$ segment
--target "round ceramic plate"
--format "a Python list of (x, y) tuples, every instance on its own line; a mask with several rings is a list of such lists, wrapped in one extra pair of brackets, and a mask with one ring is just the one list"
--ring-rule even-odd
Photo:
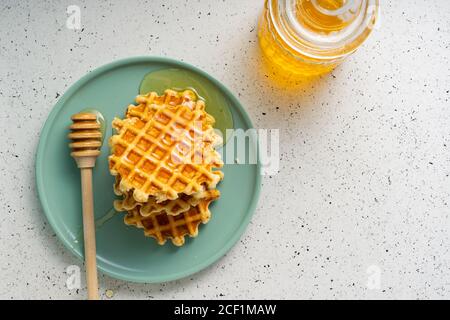
[(94, 70), (75, 83), (60, 99), (50, 114), (42, 132), (37, 153), (36, 168), (37, 189), (43, 210), (55, 232), (68, 249), (79, 258), (83, 258), (83, 242), (79, 171), (69, 153), (67, 134), (71, 115), (85, 108), (95, 108), (103, 114), (107, 124), (105, 140), (93, 174), (94, 187), (98, 268), (110, 276), (130, 281), (155, 283), (173, 280), (188, 276), (203, 269), (223, 256), (237, 241), (245, 229), (256, 206), (260, 190), (260, 166), (253, 164), (225, 164), (223, 171), (226, 177), (218, 186), (222, 196), (210, 206), (212, 217), (208, 224), (201, 226), (197, 238), (186, 238), (186, 245), (177, 248), (169, 241), (163, 246), (159, 246), (154, 239), (145, 237), (142, 230), (123, 224), (123, 213), (116, 213), (111, 206), (115, 197), (112, 189), (114, 178), (109, 174), (107, 158), (109, 153), (108, 140), (112, 133), (111, 121), (115, 116), (122, 117), (127, 107), (138, 93), (140, 82), (146, 74), (152, 71), (168, 68), (184, 69), (197, 74), (215, 94), (222, 95), (227, 102), (232, 114), (235, 128), (250, 129), (252, 125), (247, 113), (236, 98), (219, 82), (204, 72), (188, 64), (165, 58), (153, 57), (137, 57), (114, 62)]

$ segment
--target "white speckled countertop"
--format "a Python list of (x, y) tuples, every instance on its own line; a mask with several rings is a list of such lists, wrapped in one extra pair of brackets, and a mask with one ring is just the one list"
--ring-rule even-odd
[(331, 74), (309, 84), (287, 90), (276, 86), (263, 72), (255, 27), (264, 1), (212, 1), (75, 1), (81, 8), (81, 31), (66, 29), (66, 9), (73, 1), (22, 1), (4, 0), (0, 5), (0, 103), (1, 107), (0, 172), (1, 219), (0, 224), (0, 298), (83, 299), (86, 295), (86, 289), (70, 290), (66, 287), (66, 267), (80, 262), (63, 247), (46, 221), (37, 198), (34, 175), (34, 159), (40, 131), (47, 116), (60, 95), (76, 80), (94, 68), (116, 59), (139, 55), (163, 55), (189, 62), (205, 70), (224, 83), (238, 96), (259, 128), (281, 128), (280, 174), (263, 178), (262, 194), (256, 213), (240, 242), (219, 262), (192, 277), (171, 283), (151, 285), (127, 283), (101, 275), (101, 296), (106, 299), (217, 298), (450, 298), (450, 102), (450, 2), (446, 0), (428, 1), (383, 1), (381, 26), (355, 55)]

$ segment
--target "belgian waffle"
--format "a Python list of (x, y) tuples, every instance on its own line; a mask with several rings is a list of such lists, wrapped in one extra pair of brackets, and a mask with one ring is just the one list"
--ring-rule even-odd
[(144, 229), (145, 236), (156, 238), (158, 244), (163, 245), (169, 238), (175, 246), (182, 246), (185, 241), (185, 236), (196, 237), (198, 233), (198, 228), (201, 223), (205, 224), (209, 221), (211, 214), (209, 210), (209, 204), (215, 199), (211, 198), (207, 199), (201, 200), (197, 206), (191, 207), (187, 211), (174, 216), (169, 215), (164, 212), (159, 213), (145, 217), (141, 215), (138, 207), (135, 208), (128, 212), (124, 219), (125, 224), (135, 226)]
[(146, 203), (137, 202), (132, 195), (131, 191), (123, 194), (118, 187), (120, 181), (116, 181), (114, 188), (115, 194), (123, 197), (119, 200), (114, 200), (114, 206), (115, 210), (120, 212), (123, 211), (128, 212), (138, 207), (141, 217), (147, 217), (156, 213), (164, 212), (168, 215), (174, 216), (187, 211), (193, 206), (197, 206), (201, 200), (216, 199), (220, 196), (220, 192), (216, 189), (209, 190), (197, 193), (189, 196), (182, 194), (178, 199), (172, 200), (168, 200), (158, 203), (154, 197), (150, 197)]
[(167, 89), (163, 96), (159, 96), (154, 93), (137, 97), (138, 106), (129, 106), (126, 119), (113, 119), (113, 126), (119, 133), (111, 137), (110, 142), (112, 153), (109, 158), (110, 170), (113, 175), (119, 175), (121, 179), (119, 188), (123, 194), (131, 190), (136, 201), (147, 203), (149, 196), (154, 196), (157, 202), (177, 199), (180, 193), (189, 195), (215, 188), (217, 183), (224, 177), (222, 172), (212, 170), (223, 166), (220, 156), (213, 148), (218, 139), (212, 128), (214, 119), (204, 111), (204, 101), (196, 101), (188, 93), (180, 94)]

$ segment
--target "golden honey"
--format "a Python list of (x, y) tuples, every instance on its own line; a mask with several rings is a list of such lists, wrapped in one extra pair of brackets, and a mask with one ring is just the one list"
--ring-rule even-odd
[(258, 34), (261, 48), (271, 67), (287, 75), (298, 75), (306, 77), (322, 74), (331, 71), (358, 48), (366, 39), (374, 27), (377, 17), (379, 6), (379, 0), (266, 0), (264, 10), (260, 20)]

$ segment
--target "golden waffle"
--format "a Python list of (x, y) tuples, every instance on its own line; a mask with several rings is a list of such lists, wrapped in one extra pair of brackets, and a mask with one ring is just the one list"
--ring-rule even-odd
[(146, 203), (137, 202), (132, 195), (131, 191), (123, 194), (118, 187), (119, 183), (119, 179), (116, 179), (116, 182), (114, 186), (114, 193), (122, 197), (122, 199), (114, 201), (114, 207), (116, 211), (130, 211), (138, 207), (140, 215), (147, 218), (150, 215), (164, 211), (166, 214), (174, 216), (187, 211), (193, 206), (197, 206), (201, 200), (216, 199), (220, 196), (220, 192), (216, 189), (200, 192), (189, 196), (182, 194), (178, 199), (172, 200), (168, 200), (158, 203), (154, 197), (150, 197)]
[(136, 201), (144, 203), (148, 201), (149, 196), (154, 196), (157, 202), (176, 199), (182, 193), (189, 195), (214, 188), (223, 177), (223, 172), (211, 170), (223, 166), (220, 156), (214, 149), (214, 145), (217, 141), (217, 136), (211, 127), (215, 120), (205, 112), (203, 101), (195, 101), (186, 92), (181, 94), (171, 90), (167, 90), (163, 96), (158, 96), (154, 93), (137, 97), (138, 106), (129, 106), (127, 113), (128, 118), (123, 120), (115, 118), (112, 125), (119, 133), (111, 137), (110, 142), (112, 153), (109, 159), (110, 170), (113, 175), (121, 177), (119, 188), (123, 194), (131, 190)]
[(145, 217), (140, 214), (138, 206), (129, 212), (124, 219), (125, 224), (129, 225), (133, 225), (139, 228), (143, 228), (145, 236), (156, 238), (158, 244), (163, 245), (167, 239), (171, 239), (173, 244), (177, 246), (182, 246), (185, 241), (185, 236), (196, 237), (198, 233), (198, 228), (201, 223), (205, 224), (209, 221), (211, 214), (208, 207), (214, 198), (201, 200), (197, 206), (191, 208), (187, 211), (175, 216), (168, 215), (164, 212), (159, 213)]
[(197, 100), (196, 94), (191, 90), (187, 90), (180, 92), (168, 89), (169, 90), (165, 90), (164, 95), (158, 96), (156, 92), (151, 92), (145, 95), (138, 95), (135, 100), (138, 105), (129, 105), (126, 114), (126, 118), (137, 117), (146, 122), (150, 120), (158, 109), (182, 105), (187, 107), (192, 110), (200, 110), (204, 112), (203, 116), (200, 120), (204, 121), (204, 126), (212, 126), (215, 121), (213, 117), (205, 112), (205, 102), (201, 100)]

